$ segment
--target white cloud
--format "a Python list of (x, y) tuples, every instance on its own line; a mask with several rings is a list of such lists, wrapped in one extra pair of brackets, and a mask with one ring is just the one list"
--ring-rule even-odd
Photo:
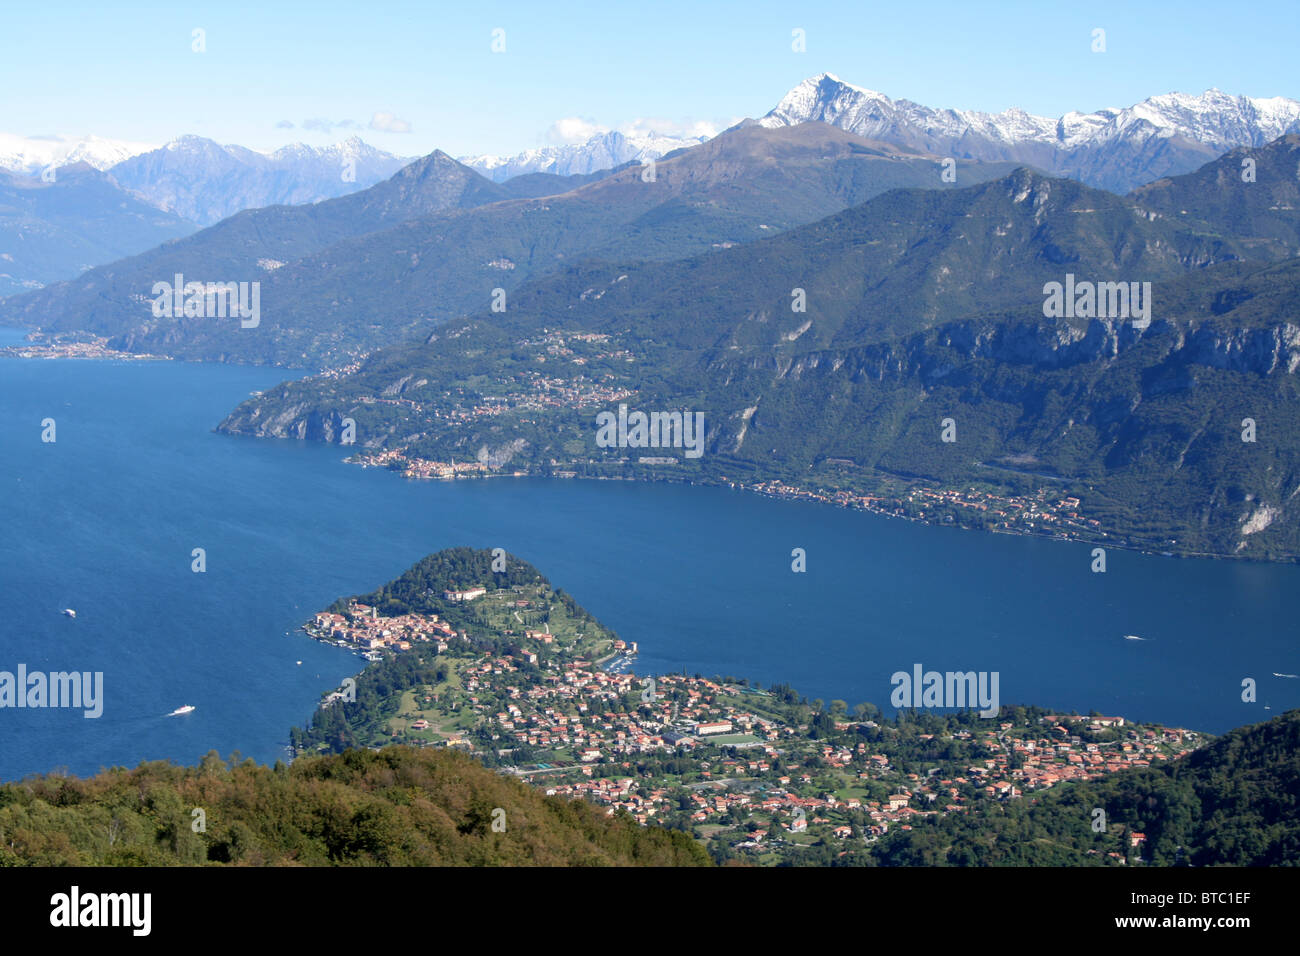
[[(346, 119), (339, 121), (334, 121), (319, 117), (303, 120), (302, 129), (328, 134), (335, 129), (357, 129), (361, 128), (359, 123), (350, 119)], [(282, 121), (276, 128), (292, 128), (292, 124), (287, 121)]]
[(389, 112), (375, 112), (372, 117), (369, 125), (370, 129), (383, 132), (398, 133), (410, 133), (412, 128), (410, 122), (402, 119)]
[(618, 130), (627, 136), (643, 136), (652, 132), (657, 135), (681, 138), (713, 137), (723, 130), (739, 122), (740, 118), (718, 122), (703, 120), (693, 120), (675, 121), (657, 118), (639, 118), (622, 124)]
[(567, 145), (585, 142), (594, 136), (607, 132), (607, 128), (578, 117), (568, 117), (556, 121), (545, 133), (545, 139), (548, 144), (555, 145)]

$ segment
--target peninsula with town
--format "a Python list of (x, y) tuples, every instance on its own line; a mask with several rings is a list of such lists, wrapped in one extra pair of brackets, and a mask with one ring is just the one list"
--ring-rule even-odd
[[(306, 729), (293, 728), (290, 748), (294, 756), (392, 744), (461, 750), (499, 772), (526, 781), (548, 795), (582, 799), (635, 822), (686, 831), (718, 861), (739, 860), (765, 865), (888, 862), (894, 842), (941, 818), (1001, 814), (1071, 784), (1088, 785), (1125, 771), (1158, 768), (1183, 759), (1213, 739), (1196, 731), (1129, 722), (1120, 716), (1053, 713), (1033, 706), (1003, 706), (993, 719), (972, 711), (905, 711), (890, 719), (871, 702), (805, 700), (790, 686), (761, 687), (742, 678), (678, 674), (634, 674), (637, 648), (602, 625), (527, 563), (504, 552), (455, 548), (432, 555), (374, 593), (342, 599), (303, 625), (309, 637), (353, 649), (371, 662), (353, 684), (327, 694)], [(1084, 817), (1069, 863), (1128, 865), (1152, 860), (1140, 822), (1118, 816), (1099, 831)]]

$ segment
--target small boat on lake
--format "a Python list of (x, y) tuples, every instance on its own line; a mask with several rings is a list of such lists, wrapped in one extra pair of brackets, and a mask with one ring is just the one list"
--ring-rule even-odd
[(65, 608), (62, 613), (67, 616), (74, 619), (76, 618), (76, 611), (69, 608)]
[(175, 710), (166, 716), (177, 716), (187, 714), (194, 711), (196, 708), (192, 705), (187, 704), (180, 707)]

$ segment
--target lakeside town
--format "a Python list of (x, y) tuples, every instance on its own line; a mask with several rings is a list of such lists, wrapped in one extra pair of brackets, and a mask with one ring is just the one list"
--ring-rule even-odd
[(967, 527), (973, 523), (958, 517), (963, 510), (978, 519), (978, 526), (986, 530), (1026, 534), (1039, 534), (1073, 540), (1092, 540), (1109, 537), (1098, 520), (1081, 515), (1081, 498), (1071, 495), (1057, 497), (1044, 488), (1027, 495), (1001, 495), (974, 487), (945, 489), (914, 485), (897, 494), (866, 495), (844, 490), (834, 491), (809, 490), (773, 480), (751, 484), (748, 489), (762, 495), (787, 500), (801, 500), (852, 508), (893, 517), (901, 517), (928, 523), (951, 524)]
[(433, 614), (425, 615), (413, 614), (380, 618), (375, 607), (353, 602), (349, 607), (347, 615), (327, 612), (318, 613), (313, 620), (304, 626), (306, 633), (315, 639), (356, 651), (369, 660), (379, 660), (382, 656), (376, 652), (386, 649), (402, 651), (410, 650), (414, 641), (434, 641), (436, 651), (441, 653), (447, 649), (446, 639), (457, 636), (455, 630)]
[[(716, 851), (776, 863), (815, 844), (863, 848), (896, 827), (908, 829), (932, 816), (967, 813), (990, 802), (1015, 801), (1064, 784), (1178, 759), (1206, 742), (1196, 731), (1130, 723), (1120, 716), (1055, 714), (1022, 707), (1003, 707), (996, 718), (979, 718), (971, 712), (905, 713), (892, 721), (871, 704), (804, 702), (788, 688), (763, 689), (738, 680), (681, 675), (639, 676), (624, 669), (636, 660), (637, 647), (587, 625), (580, 631), (553, 601), (549, 589), (479, 587), (441, 591), (442, 601), (463, 610), (473, 604), (498, 635), (495, 650), (435, 612), (411, 612), (383, 618), (374, 606), (352, 600), (342, 612), (322, 612), (304, 627), (308, 634), (387, 662), (414, 653), (436, 664), (446, 679), (407, 688), (388, 703), (369, 743), (459, 748), (551, 794), (584, 799), (639, 821), (686, 828)], [(1127, 847), (1106, 851), (1115, 865), (1140, 862), (1144, 834), (1132, 833)], [(346, 703), (341, 690), (323, 700), (325, 710)]]
[[(857, 491), (806, 488), (774, 479), (748, 483), (697, 475), (691, 479), (696, 484), (727, 487), (777, 499), (825, 504), (926, 523), (1017, 534), (1046, 536), (1064, 540), (1129, 546), (1129, 542), (1114, 542), (1100, 520), (1085, 516), (1079, 496), (1054, 494), (1046, 487), (1029, 494), (1000, 494), (982, 487), (944, 488), (904, 482), (896, 489), (868, 495)], [(486, 477), (528, 477), (534, 472), (520, 467), (509, 471), (484, 460), (438, 461), (411, 455), (404, 447), (357, 454), (348, 459), (353, 463), (395, 471), (407, 478), (420, 480)], [(575, 463), (551, 462), (554, 467), (546, 477), (569, 479), (615, 480), (668, 480), (660, 475), (585, 475), (574, 469)], [(636, 464), (652, 466), (677, 464), (675, 458), (641, 457)]]
[(106, 337), (93, 337), (89, 340), (63, 341), (35, 332), (28, 334), (25, 344), (0, 347), (0, 357), (27, 359), (108, 359), (138, 361), (154, 361), (169, 360), (166, 356), (122, 351), (110, 348)]

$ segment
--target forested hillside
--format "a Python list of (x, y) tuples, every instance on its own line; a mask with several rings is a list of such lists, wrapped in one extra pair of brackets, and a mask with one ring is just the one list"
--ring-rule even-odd
[(0, 865), (320, 865), (457, 866), (514, 865), (571, 866), (648, 865), (669, 866), (708, 865), (708, 856), (687, 835), (606, 815), (590, 805), (547, 797), (521, 783), (489, 771), (470, 757), (451, 751), (388, 747), (379, 752), (353, 750), (338, 756), (310, 757), (273, 768), (210, 754), (195, 768), (160, 762), (108, 770), (88, 779), (49, 775), (0, 786)]
[[(344, 418), (355, 421), (358, 450), (437, 462), (478, 461), (486, 471), (783, 483), (810, 489), (881, 495), (884, 483), (1011, 496), (1032, 494), (1078, 499), (1050, 526), (1086, 540), (1165, 551), (1280, 560), (1300, 556), (1300, 446), (1288, 426), (1299, 409), (1300, 323), (1294, 308), (1300, 265), (1278, 230), (1298, 217), (1276, 175), (1295, 147), (1287, 138), (1255, 152), (1263, 180), (1233, 186), (1256, 191), (1240, 237), (1080, 185), (1021, 170), (1004, 179), (952, 192), (901, 190), (771, 239), (671, 263), (587, 263), (526, 285), (513, 294), (506, 312), (459, 320), (435, 331), (426, 345), (378, 351), (348, 375), (287, 383), (244, 403), (219, 427), (238, 433), (338, 441)], [(707, 433), (703, 453), (597, 446), (596, 415), (624, 403), (632, 410), (702, 411)], [(1043, 288), (1068, 279), (1147, 286), (1146, 314), (1047, 316)], [(1002, 504), (951, 516), (963, 525), (1041, 531), (997, 517)], [(1202, 180), (1192, 175), (1160, 187), (1161, 198), (1193, 207)], [(1224, 175), (1224, 163), (1198, 176)]]

